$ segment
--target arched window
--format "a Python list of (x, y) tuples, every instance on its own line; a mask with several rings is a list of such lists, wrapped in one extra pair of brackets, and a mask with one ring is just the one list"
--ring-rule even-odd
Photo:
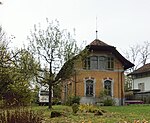
[(92, 80), (86, 80), (86, 84), (85, 82), (86, 86), (85, 84), (86, 88), (85, 87), (86, 91), (85, 89), (86, 96), (94, 96), (94, 92), (93, 94), (94, 90), (94, 81)]
[(106, 93), (108, 96), (112, 96), (112, 81), (110, 80), (105, 80), (104, 83), (104, 88), (106, 92)]

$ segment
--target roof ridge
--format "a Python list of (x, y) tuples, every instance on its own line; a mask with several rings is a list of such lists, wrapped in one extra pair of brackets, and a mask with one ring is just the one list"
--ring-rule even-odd
[(89, 44), (89, 45), (102, 46), (111, 46), (106, 43), (98, 39), (96, 39)]

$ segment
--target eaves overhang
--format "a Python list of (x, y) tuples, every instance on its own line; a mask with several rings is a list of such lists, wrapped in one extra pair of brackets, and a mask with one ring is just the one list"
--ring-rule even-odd
[(116, 47), (108, 45), (103, 46), (99, 45), (87, 45), (89, 46), (85, 46), (89, 49), (90, 53), (92, 51), (107, 51), (112, 53), (122, 64), (124, 68), (124, 70), (134, 67), (134, 64), (129, 61), (120, 54), (116, 49)]

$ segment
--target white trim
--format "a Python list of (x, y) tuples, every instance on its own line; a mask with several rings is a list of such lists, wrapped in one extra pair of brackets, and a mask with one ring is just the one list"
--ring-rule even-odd
[(103, 79), (102, 78), (103, 90), (104, 88), (104, 82), (107, 80), (111, 81), (111, 88), (112, 98), (114, 95), (114, 80), (108, 77)]

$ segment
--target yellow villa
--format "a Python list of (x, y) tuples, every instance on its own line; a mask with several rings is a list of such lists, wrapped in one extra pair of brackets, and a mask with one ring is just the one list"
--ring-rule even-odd
[(96, 104), (99, 99), (100, 92), (104, 91), (102, 90), (107, 90), (107, 95), (113, 99), (114, 99), (116, 105), (123, 105), (124, 103), (124, 81), (125, 83), (124, 71), (134, 66), (131, 62), (126, 59), (118, 52), (114, 46), (109, 45), (98, 39), (96, 39), (90, 43), (86, 48), (88, 49), (89, 53), (87, 57), (83, 59), (81, 59), (75, 60), (74, 65), (75, 74), (70, 77), (73, 79), (67, 80), (62, 82), (62, 102), (65, 102), (68, 98), (68, 97), (73, 95), (75, 96), (79, 96), (80, 98), (80, 103), (85, 103)]

